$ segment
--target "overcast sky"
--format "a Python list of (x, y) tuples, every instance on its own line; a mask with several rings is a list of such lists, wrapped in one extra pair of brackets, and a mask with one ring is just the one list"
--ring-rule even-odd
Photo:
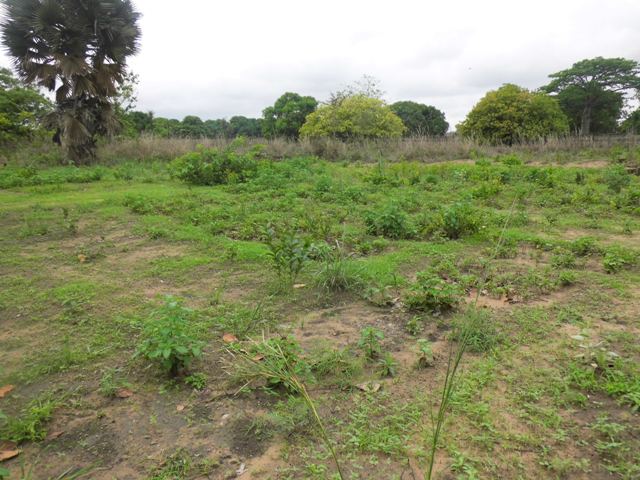
[(640, 59), (640, 0), (540, 0), (536, 1), (460, 0), (417, 1), (327, 0), (320, 1), (258, 0), (208, 1), (204, 0), (133, 0), (141, 14), (142, 41), (139, 54), (129, 62), (139, 76), (138, 109), (151, 110), (157, 115), (181, 119), (188, 114), (200, 115), (203, 119), (229, 117), (235, 115), (256, 116), (286, 90), (326, 100), (329, 93), (368, 74), (380, 80), (387, 101), (412, 100), (434, 105), (444, 111), (451, 126), (460, 121), (485, 92), (509, 81), (533, 89), (546, 83), (548, 74), (566, 68), (580, 59), (598, 56)]

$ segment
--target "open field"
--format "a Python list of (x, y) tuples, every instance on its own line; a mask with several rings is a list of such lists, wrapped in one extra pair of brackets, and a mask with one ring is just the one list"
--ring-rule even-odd
[[(577, 163), (545, 164), (508, 155), (431, 164), (406, 162), (378, 163), (329, 162), (313, 157), (258, 161), (257, 171), (244, 183), (194, 187), (170, 177), (164, 162), (117, 163), (98, 167), (2, 168), (0, 180), (0, 386), (15, 386), (0, 401), (2, 450), (19, 449), (21, 454), (3, 463), (15, 479), (32, 467), (32, 478), (153, 479), (335, 479), (336, 468), (305, 403), (284, 381), (263, 378), (258, 367), (274, 360), (265, 344), (284, 350), (298, 377), (303, 381), (334, 444), (346, 479), (423, 479), (450, 349), (460, 340), (460, 325), (473, 325), (437, 455), (434, 478), (445, 479), (640, 479), (640, 179), (605, 157), (577, 159)], [(173, 307), (189, 320), (186, 335), (203, 345), (203, 355), (173, 378), (139, 351), (147, 327)], [(185, 306), (164, 307), (168, 295)], [(73, 477), (80, 467), (91, 467), (89, 475)]]

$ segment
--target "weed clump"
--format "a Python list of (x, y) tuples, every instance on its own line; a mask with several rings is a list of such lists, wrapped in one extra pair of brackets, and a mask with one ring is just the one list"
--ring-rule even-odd
[(194, 312), (183, 306), (180, 301), (172, 297), (167, 297), (164, 306), (157, 310), (150, 320), (149, 318), (143, 327), (142, 340), (135, 355), (141, 355), (159, 364), (161, 368), (172, 376), (176, 376), (181, 370), (188, 367), (192, 360), (201, 356), (203, 343), (196, 338), (189, 323), (194, 317)]
[(448, 282), (430, 271), (426, 271), (418, 273), (416, 282), (410, 287), (409, 291), (405, 297), (405, 303), (410, 310), (429, 311), (435, 313), (442, 313), (454, 309), (460, 302), (464, 293), (463, 289), (457, 284)]
[(234, 143), (225, 149), (221, 150), (214, 148), (201, 148), (194, 152), (188, 153), (174, 160), (170, 165), (170, 169), (172, 176), (192, 185), (213, 185), (243, 182), (256, 175), (258, 165), (255, 158), (261, 149), (258, 145), (245, 154), (237, 152)]
[(368, 212), (364, 219), (368, 234), (394, 239), (408, 239), (415, 236), (415, 229), (410, 220), (408, 215), (395, 203), (389, 203), (378, 210)]

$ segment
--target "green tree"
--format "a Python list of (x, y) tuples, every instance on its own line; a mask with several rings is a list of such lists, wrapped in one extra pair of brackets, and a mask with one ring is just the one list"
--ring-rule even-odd
[(464, 121), (457, 126), (457, 130), (461, 135), (496, 144), (511, 144), (519, 142), (535, 140), (554, 135), (563, 135), (568, 133), (568, 122), (556, 99), (539, 92), (533, 92), (513, 84), (506, 84), (497, 90), (488, 92), (473, 108)]
[(182, 126), (180, 121), (176, 119), (169, 119), (162, 117), (157, 117), (153, 119), (152, 130), (153, 134), (163, 138), (167, 138), (172, 137), (179, 136), (181, 127)]
[(584, 106), (587, 101), (591, 101), (591, 118), (589, 124), (589, 130), (591, 134), (604, 134), (617, 132), (618, 126), (618, 120), (621, 115), (624, 104), (624, 97), (622, 93), (601, 89), (594, 89), (591, 94), (591, 100), (587, 100), (587, 92), (583, 89), (577, 86), (572, 85), (560, 91), (557, 95), (558, 100), (569, 121), (570, 130), (579, 134), (582, 130)]
[(542, 89), (549, 93), (555, 92), (560, 94), (570, 88), (570, 93), (565, 93), (565, 104), (570, 100), (571, 109), (567, 114), (571, 117), (571, 111), (576, 110), (580, 112), (580, 126), (579, 130), (582, 135), (588, 135), (592, 133), (594, 124), (594, 119), (615, 111), (615, 107), (623, 94), (633, 90), (637, 92), (640, 88), (640, 65), (637, 61), (620, 58), (609, 58), (598, 57), (591, 59), (586, 59), (573, 64), (571, 68), (548, 75), (553, 80)]
[(0, 146), (6, 146), (23, 139), (31, 138), (39, 129), (46, 114), (51, 111), (52, 106), (50, 101), (33, 88), (20, 82), (9, 69), (0, 68)]
[(262, 132), (261, 123), (261, 119), (249, 118), (242, 116), (235, 116), (230, 118), (229, 122), (229, 130), (232, 137), (242, 136), (249, 137), (260, 137)]
[(126, 59), (137, 51), (140, 32), (137, 23), (139, 17), (130, 0), (2, 0), (5, 10), (5, 16), (2, 22), (2, 38), (19, 74), (28, 83), (35, 83), (55, 93), (56, 108), (49, 119), (57, 129), (54, 139), (64, 147), (70, 159), (77, 163), (90, 161), (95, 157), (96, 135), (113, 133), (117, 126), (112, 99), (117, 93), (118, 84), (122, 82), (126, 69)]
[(179, 135), (183, 137), (203, 137), (206, 133), (206, 129), (204, 123), (200, 117), (193, 115), (185, 116), (180, 125), (179, 131)]
[(636, 134), (640, 134), (640, 108), (638, 108), (627, 117), (622, 123), (620, 127), (623, 132), (631, 133)]
[(314, 112), (308, 115), (305, 123), (300, 130), (301, 137), (334, 137), (346, 139), (392, 137), (401, 136), (405, 129), (401, 119), (381, 100), (358, 94), (341, 99), (338, 103), (323, 105)]
[(449, 125), (445, 118), (444, 113), (434, 107), (411, 101), (400, 101), (390, 105), (391, 110), (401, 118), (406, 128), (405, 135), (416, 135), (439, 136), (445, 135), (448, 130)]
[(315, 98), (308, 96), (302, 96), (296, 93), (287, 92), (277, 99), (274, 105), (263, 110), (262, 132), (265, 137), (283, 136), (289, 138), (298, 138), (300, 129), (305, 122), (308, 115), (316, 110), (318, 103)]
[(228, 121), (224, 119), (219, 119), (211, 120), (205, 120), (204, 125), (207, 137), (212, 138), (228, 138), (232, 136), (231, 128)]

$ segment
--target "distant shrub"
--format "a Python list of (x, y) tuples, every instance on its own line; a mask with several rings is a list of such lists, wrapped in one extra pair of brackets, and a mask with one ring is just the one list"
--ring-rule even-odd
[(600, 249), (597, 245), (596, 240), (592, 237), (582, 237), (572, 241), (569, 246), (569, 248), (575, 255), (580, 256), (586, 256), (599, 253)]
[(188, 153), (172, 161), (169, 168), (173, 177), (194, 185), (212, 185), (242, 182), (255, 175), (257, 171), (257, 162), (255, 158), (261, 146), (254, 147), (251, 151), (244, 153), (239, 153), (236, 148), (236, 144), (232, 144), (223, 150), (215, 148), (201, 148), (194, 152)]
[(368, 212), (365, 216), (365, 223), (367, 228), (367, 232), (372, 235), (377, 235), (395, 239), (406, 239), (415, 236), (415, 230), (407, 214), (399, 208), (398, 204), (390, 203), (377, 210)]
[(427, 271), (418, 273), (417, 280), (410, 288), (408, 293), (405, 298), (406, 305), (411, 309), (415, 310), (430, 311), (439, 313), (451, 310), (461, 301), (464, 291), (459, 285), (447, 282), (430, 271)]
[(292, 284), (309, 260), (312, 252), (312, 245), (309, 240), (298, 236), (293, 231), (287, 230), (279, 231), (269, 226), (266, 231), (267, 235), (267, 245), (269, 249), (269, 254), (272, 264), (279, 276), (286, 278)]
[(576, 264), (575, 254), (571, 251), (563, 249), (557, 249), (551, 258), (551, 264), (556, 268), (574, 268)]
[(626, 170), (624, 166), (620, 165), (612, 165), (604, 170), (602, 176), (603, 176), (603, 180), (611, 191), (618, 193), (625, 187), (629, 185), (631, 181), (631, 177)]

